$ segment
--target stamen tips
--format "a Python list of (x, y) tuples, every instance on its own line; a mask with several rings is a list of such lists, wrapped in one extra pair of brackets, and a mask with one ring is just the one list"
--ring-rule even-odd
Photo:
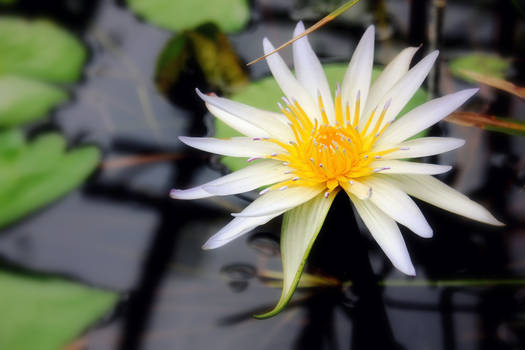
[(328, 198), (330, 194), (331, 193), (327, 191), (326, 193), (325, 191), (324, 198)]
[(388, 99), (384, 106), (384, 110), (388, 109), (391, 103), (392, 99), (391, 97), (390, 99)]
[(259, 192), (259, 195), (262, 195), (270, 191), (270, 187), (267, 188)]
[(289, 187), (285, 185), (285, 186), (280, 187), (279, 190), (280, 191), (281, 191), (285, 190)]

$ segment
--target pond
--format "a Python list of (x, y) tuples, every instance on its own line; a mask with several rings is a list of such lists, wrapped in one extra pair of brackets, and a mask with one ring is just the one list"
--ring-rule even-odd
[[(148, 1), (79, 0), (38, 3), (27, 0), (0, 1), (0, 27), (12, 30), (0, 42), (0, 98), (0, 139), (0, 162), (7, 176), (0, 175), (0, 196), (6, 213), (0, 215), (0, 307), (0, 348), (12, 350), (39, 349), (329, 349), (525, 349), (525, 168), (523, 128), (525, 105), (523, 90), (510, 86), (502, 90), (463, 74), (466, 69), (524, 87), (525, 5), (517, 1), (362, 1), (309, 36), (310, 43), (326, 69), (332, 87), (340, 82), (356, 46), (369, 24), (376, 25), (374, 65), (378, 72), (405, 47), (421, 45), (411, 66), (436, 48), (441, 54), (417, 96), (418, 102), (477, 86), (481, 90), (452, 117), (429, 128), (425, 135), (454, 137), (466, 140), (465, 146), (447, 153), (424, 157), (425, 162), (452, 165), (451, 171), (435, 176), (490, 210), (506, 226), (489, 226), (415, 200), (433, 230), (433, 238), (422, 238), (399, 225), (417, 276), (408, 276), (394, 267), (371, 235), (344, 192), (336, 196), (308, 258), (303, 278), (288, 305), (279, 314), (263, 320), (252, 317), (273, 309), (280, 297), (283, 278), (280, 247), (281, 217), (259, 226), (219, 249), (203, 250), (201, 246), (258, 196), (257, 192), (184, 201), (169, 198), (170, 190), (197, 186), (227, 173), (240, 163), (191, 148), (181, 142), (178, 136), (231, 136), (231, 130), (213, 120), (194, 88), (275, 110), (280, 96), (266, 63), (245, 64), (263, 54), (262, 38), (267, 37), (277, 46), (291, 39), (297, 20), (309, 27), (343, 3), (338, 1), (298, 0)], [(39, 137), (55, 135), (41, 142), (62, 149), (60, 159), (38, 143)], [(294, 65), (291, 46), (279, 52), (289, 66)], [(18, 164), (19, 146), (31, 154)]]

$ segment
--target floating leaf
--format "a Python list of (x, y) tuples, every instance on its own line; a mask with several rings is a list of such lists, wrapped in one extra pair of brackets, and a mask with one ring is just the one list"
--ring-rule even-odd
[(525, 122), (520, 120), (489, 115), (485, 115), (469, 112), (454, 112), (444, 120), (464, 126), (471, 126), (481, 128), (487, 130), (500, 132), (512, 135), (525, 136)]
[(248, 77), (238, 57), (225, 34), (213, 23), (206, 23), (193, 30), (188, 30), (174, 36), (166, 45), (159, 56), (156, 67), (155, 80), (160, 90), (166, 92), (176, 83), (181, 73), (185, 69), (189, 59), (195, 60), (207, 82), (213, 89), (228, 93), (235, 92), (248, 83)]
[[(276, 103), (281, 100), (283, 94), (274, 78), (270, 76), (249, 84), (240, 92), (231, 96), (233, 100), (256, 107), (261, 109), (279, 112)], [(334, 91), (337, 83), (342, 81), (348, 65), (346, 64), (336, 63), (338, 64), (331, 64), (323, 65), (331, 90)], [(422, 89), (418, 89), (414, 96), (399, 114), (400, 117), (412, 109), (428, 100), (428, 95), (426, 91)], [(240, 134), (219, 120), (215, 118), (215, 136), (219, 138), (227, 138), (241, 135)], [(243, 168), (247, 165), (246, 159), (242, 158), (227, 157), (223, 157), (221, 162), (233, 171)], [(375, 79), (382, 70), (374, 67), (372, 79)], [(426, 130), (419, 134), (415, 137), (426, 135)]]
[(13, 17), (0, 17), (0, 65), (0, 75), (11, 74), (60, 83), (69, 83), (78, 80), (86, 57), (86, 51), (80, 42), (65, 30), (46, 20), (29, 20)]
[(475, 72), (494, 77), (500, 78), (504, 78), (510, 66), (510, 61), (497, 55), (484, 53), (474, 53), (472, 54), (465, 55), (451, 61), (449, 65), (452, 74), (457, 77), (461, 78), (470, 82), (475, 81), (463, 73), (464, 70)]
[(0, 78), (0, 127), (11, 127), (34, 121), (46, 116), (50, 109), (63, 102), (67, 99), (67, 94), (61, 89), (50, 84), (16, 76), (5, 76)]
[(323, 192), (309, 201), (297, 207), (286, 212), (283, 219), (281, 238), (281, 252), (283, 268), (283, 287), (280, 299), (274, 309), (264, 314), (254, 316), (257, 318), (265, 318), (273, 316), (280, 312), (284, 308), (291, 298), (300, 280), (307, 258), (315, 240), (322, 226), (329, 209), (338, 191), (333, 191), (326, 199)]
[(525, 87), (521, 87), (503, 79), (474, 72), (466, 70), (461, 70), (461, 73), (472, 80), (492, 87), (498, 89), (502, 90), (515, 95), (525, 100)]
[(128, 5), (139, 15), (143, 17), (147, 20), (161, 27), (175, 31), (179, 31), (193, 28), (205, 22), (215, 22), (223, 31), (230, 32), (235, 32), (241, 30), (248, 23), (250, 16), (250, 12), (248, 0), (217, 0), (213, 1), (205, 0), (127, 0)]
[(0, 204), (2, 208), (0, 212), (0, 227), (4, 227), (35, 210), (55, 200), (80, 185), (97, 166), (100, 156), (99, 150), (94, 147), (83, 147), (64, 153), (65, 140), (59, 134), (49, 134), (41, 136), (31, 143), (23, 147), (16, 153), (16, 157), (11, 157), (9, 166), (3, 166), (3, 171), (0, 177)]
[(33, 275), (27, 276), (1, 271), (0, 272), (0, 311), (2, 316), (0, 320), (0, 349), (28, 349), (51, 350), (61, 349), (78, 336), (89, 326), (110, 310), (117, 300), (117, 295), (111, 292), (90, 288), (74, 283), (51, 277)]

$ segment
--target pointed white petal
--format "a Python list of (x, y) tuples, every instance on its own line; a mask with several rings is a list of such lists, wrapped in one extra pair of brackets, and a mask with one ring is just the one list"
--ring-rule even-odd
[(433, 232), (422, 213), (413, 200), (404, 192), (390, 183), (377, 177), (371, 177), (364, 182), (371, 186), (373, 190), (372, 195), (369, 200), (373, 203), (386, 214), (396, 221), (405, 226), (421, 237), (427, 238), (432, 237)]
[(364, 110), (369, 111), (373, 110), (379, 103), (381, 99), (399, 80), (402, 76), (408, 72), (411, 60), (418, 49), (417, 47), (408, 47), (402, 51), (386, 66), (378, 77), (372, 84), (366, 103)]
[[(205, 101), (210, 112), (230, 126), (239, 131), (243, 130), (247, 132), (245, 135), (253, 137), (265, 137), (270, 136), (282, 140), (294, 140), (293, 132), (285, 122), (283, 116), (277, 113), (262, 110), (234, 101), (216, 96), (205, 95), (196, 89), (197, 93), (201, 99)], [(247, 128), (246, 124), (249, 124)]]
[(379, 160), (371, 163), (371, 167), (377, 172), (381, 172), (383, 174), (422, 174), (431, 175), (440, 174), (448, 171), (453, 168), (448, 165), (442, 165), (422, 163), (398, 160)]
[(241, 193), (253, 190), (263, 186), (280, 182), (291, 178), (295, 175), (286, 172), (290, 169), (278, 161), (270, 160), (264, 160), (250, 165), (242, 169), (222, 177), (201, 186), (205, 191), (215, 195), (227, 195)]
[(383, 135), (377, 141), (378, 146), (398, 143), (433, 125), (454, 111), (479, 90), (476, 88), (464, 90), (438, 98), (429, 101), (422, 105), (418, 106), (396, 121), (386, 129)]
[[(335, 123), (335, 118), (334, 107), (332, 97), (327, 79), (321, 64), (319, 60), (310, 45), (306, 36), (293, 43), (293, 50), (294, 66), (298, 82), (310, 93), (311, 96), (315, 98), (320, 94), (322, 98), (324, 108), (329, 119), (333, 123)], [(303, 33), (305, 29), (303, 24), (300, 20), (296, 27), (293, 36), (295, 37)], [(316, 98), (316, 106), (320, 111), (320, 106)]]
[(400, 231), (395, 222), (372, 203), (369, 201), (363, 201), (353, 196), (350, 197), (356, 208), (359, 215), (369, 230), (371, 234), (376, 241), (396, 268), (407, 275), (415, 276), (415, 270), (413, 266), (407, 249)]
[(262, 315), (257, 315), (256, 318), (265, 318), (275, 315), (283, 309), (290, 299), (299, 282), (307, 257), (320, 230), (331, 205), (336, 194), (334, 190), (327, 199), (321, 194), (301, 205), (285, 213), (282, 226), (281, 243), (281, 252), (283, 264), (283, 287), (280, 299), (274, 309)]
[(425, 175), (392, 175), (390, 176), (384, 176), (385, 181), (388, 181), (397, 186), (410, 195), (424, 201), (448, 211), (461, 215), (474, 220), (493, 225), (500, 226), (504, 224), (499, 221), (486, 209), (477, 203), (471, 200), (466, 196), (440, 181), (431, 176)]
[(261, 140), (255, 140), (245, 137), (235, 137), (228, 139), (222, 139), (203, 137), (191, 137), (179, 136), (180, 141), (191, 147), (217, 154), (235, 157), (264, 157), (275, 153), (279, 153), (284, 151), (281, 147), (273, 143)]
[[(378, 111), (381, 111), (386, 105), (388, 107), (381, 125), (382, 126), (386, 123), (394, 120), (399, 113), (409, 101), (423, 82), (431, 69), (438, 55), (439, 51), (434, 51), (425, 57), (411, 69), (381, 98), (378, 104)], [(372, 111), (368, 109), (360, 120), (360, 130), (364, 127)], [(371, 127), (373, 128), (381, 113), (375, 113)]]
[(249, 205), (240, 213), (232, 214), (233, 216), (244, 217), (262, 216), (269, 215), (279, 212), (288, 210), (304, 203), (311, 199), (321, 192), (325, 188), (322, 186), (315, 187), (292, 187), (281, 190), (274, 190), (266, 193), (254, 201)]
[(352, 118), (354, 117), (355, 105), (359, 92), (360, 100), (360, 108), (359, 113), (361, 117), (367, 100), (370, 85), (373, 63), (375, 26), (369, 26), (357, 46), (352, 57), (344, 77), (341, 92), (343, 107), (345, 109), (348, 102)]
[(213, 194), (209, 193), (202, 188), (202, 186), (197, 186), (192, 188), (184, 190), (178, 189), (172, 189), (170, 192), (170, 197), (174, 199), (186, 200), (190, 200), (210, 197), (214, 196)]
[(281, 212), (266, 216), (243, 218), (239, 217), (234, 219), (210, 238), (207, 241), (202, 247), (204, 249), (214, 249), (220, 247), (241, 236), (249, 232), (255, 228), (266, 223), (275, 217), (280, 215), (283, 213)]
[[(309, 117), (313, 120), (315, 118), (320, 119), (320, 115), (313, 98), (303, 86), (299, 83), (278, 53), (274, 53), (266, 58), (267, 63), (272, 74), (283, 92), (289, 100), (296, 99)], [(263, 39), (264, 53), (266, 54), (275, 49), (267, 38)]]
[(425, 137), (406, 141), (393, 146), (378, 148), (374, 148), (374, 151), (378, 151), (385, 150), (389, 148), (398, 148), (398, 150), (383, 156), (383, 159), (404, 159), (421, 157), (439, 154), (453, 150), (462, 146), (466, 143), (464, 140), (456, 138), (440, 137)]

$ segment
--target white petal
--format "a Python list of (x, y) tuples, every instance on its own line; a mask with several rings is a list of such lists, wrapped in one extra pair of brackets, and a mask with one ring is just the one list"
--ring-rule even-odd
[(184, 200), (188, 200), (204, 198), (210, 197), (214, 196), (214, 195), (205, 191), (202, 187), (203, 186), (199, 186), (184, 190), (176, 189), (172, 189), (170, 192), (170, 197), (174, 199)]
[(471, 200), (466, 196), (440, 181), (431, 176), (425, 175), (394, 175), (390, 176), (384, 176), (385, 180), (390, 182), (412, 196), (436, 206), (448, 211), (461, 215), (474, 220), (493, 225), (500, 226), (504, 224), (499, 221), (487, 210), (477, 203)]
[(344, 78), (341, 91), (342, 95), (343, 110), (345, 110), (348, 102), (352, 118), (354, 118), (354, 114), (357, 97), (359, 91), (360, 103), (359, 115), (361, 116), (366, 103), (370, 85), (373, 64), (374, 46), (374, 39), (375, 31), (374, 26), (369, 26), (357, 46), (350, 62)]
[(359, 199), (361, 200), (365, 200), (369, 198), (372, 194), (372, 188), (368, 185), (363, 183), (356, 180), (350, 180), (349, 184), (345, 184), (342, 186), (345, 191), (350, 195), (351, 194), (355, 196)]
[(370, 90), (366, 103), (365, 111), (371, 111), (378, 105), (381, 99), (399, 80), (402, 76), (408, 72), (411, 60), (418, 49), (417, 47), (408, 47), (402, 51), (386, 66), (378, 77), (372, 84)]
[[(316, 118), (320, 120), (320, 115), (312, 96), (307, 91), (297, 80), (278, 53), (274, 53), (266, 58), (267, 63), (272, 74), (283, 92), (289, 100), (296, 99), (309, 117), (313, 120)], [(267, 38), (263, 39), (264, 53), (266, 54), (275, 49)]]
[(249, 232), (255, 228), (266, 223), (275, 217), (280, 215), (283, 213), (281, 212), (272, 215), (257, 217), (251, 217), (247, 218), (243, 217), (239, 217), (234, 219), (215, 234), (203, 245), (202, 249), (214, 249), (220, 247), (241, 236)]
[(239, 157), (264, 157), (272, 154), (279, 153), (284, 151), (281, 147), (271, 142), (244, 137), (235, 137), (228, 139), (222, 139), (203, 137), (190, 137), (180, 136), (179, 139), (188, 146), (212, 153), (228, 156)]
[(284, 166), (281, 162), (272, 160), (264, 160), (250, 165), (242, 169), (222, 177), (201, 186), (205, 191), (215, 195), (227, 195), (245, 192), (253, 190), (263, 186), (277, 183), (291, 178), (295, 175), (286, 172), (291, 168)]
[(270, 136), (282, 140), (294, 140), (294, 134), (285, 122), (283, 116), (277, 113), (262, 110), (234, 101), (216, 96), (205, 95), (196, 89), (197, 93), (205, 102), (210, 112), (217, 117), (233, 128), (243, 133), (248, 136), (255, 137), (265, 137)]
[(400, 231), (395, 222), (372, 203), (369, 201), (362, 201), (355, 197), (351, 196), (352, 201), (356, 208), (359, 215), (369, 230), (371, 234), (376, 241), (391, 261), (395, 267), (405, 274), (415, 276), (415, 270), (413, 266), (407, 249)]
[(402, 159), (422, 157), (444, 153), (460, 147), (464, 145), (465, 141), (457, 138), (439, 137), (425, 137), (406, 141), (393, 146), (391, 146), (380, 148), (374, 148), (374, 151), (378, 151), (385, 150), (389, 148), (398, 148), (398, 150), (383, 156), (383, 159)]
[(307, 258), (314, 242), (322, 226), (331, 205), (336, 194), (334, 190), (327, 199), (321, 194), (305, 203), (291, 210), (284, 215), (282, 227), (281, 242), (281, 252), (283, 264), (283, 287), (280, 299), (276, 306), (270, 311), (262, 315), (257, 315), (256, 318), (264, 318), (272, 316), (276, 314), (284, 308), (290, 299), (298, 283)]
[[(298, 82), (316, 99), (316, 106), (320, 111), (320, 106), (317, 100), (318, 93), (321, 95), (324, 108), (329, 119), (333, 123), (335, 123), (335, 118), (334, 107), (332, 97), (327, 79), (321, 64), (315, 53), (312, 49), (306, 36), (293, 43), (293, 50), (294, 66)], [(293, 35), (295, 37), (303, 33), (305, 29), (303, 24), (300, 20), (296, 27)]]
[(398, 160), (379, 160), (371, 163), (370, 165), (376, 172), (380, 172), (383, 174), (422, 174), (431, 175), (440, 174), (448, 171), (453, 168), (448, 165), (442, 165), (422, 163)]
[(270, 215), (279, 212), (285, 211), (297, 206), (311, 199), (321, 192), (324, 188), (324, 186), (319, 186), (315, 187), (292, 187), (281, 190), (274, 190), (266, 193), (254, 201), (249, 205), (240, 213), (232, 214), (233, 216), (246, 217), (261, 216)]
[[(392, 122), (399, 113), (409, 101), (423, 82), (431, 69), (438, 55), (439, 51), (434, 51), (425, 57), (411, 69), (381, 98), (378, 104), (378, 112), (374, 116), (374, 120), (370, 126), (373, 128), (380, 115), (380, 111), (386, 106), (388, 107), (383, 120), (381, 126), (388, 122)], [(364, 127), (372, 110), (366, 110), (364, 115), (360, 120), (360, 130)]]
[(378, 140), (377, 145), (381, 145), (396, 144), (428, 128), (447, 116), (455, 110), (479, 90), (475, 88), (464, 90), (438, 98), (429, 101), (415, 108), (389, 126)]
[(420, 210), (412, 199), (404, 192), (390, 183), (377, 177), (371, 177), (364, 182), (373, 188), (372, 195), (369, 200), (385, 213), (396, 221), (405, 226), (421, 237), (427, 238), (432, 237), (432, 229), (427, 222)]

